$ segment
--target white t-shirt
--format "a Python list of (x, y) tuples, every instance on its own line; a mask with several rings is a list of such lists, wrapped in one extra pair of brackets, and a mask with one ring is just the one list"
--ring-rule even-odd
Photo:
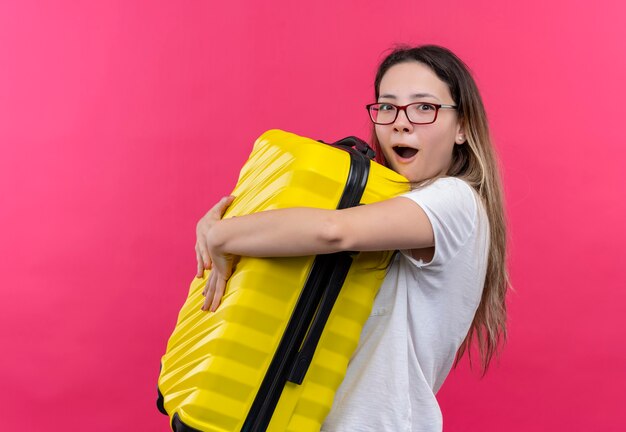
[(427, 263), (413, 259), (406, 250), (396, 255), (375, 300), (372, 311), (362, 331), (358, 347), (350, 361), (345, 378), (335, 396), (332, 408), (321, 430), (325, 432), (437, 432), (442, 430), (442, 415), (435, 396), (451, 368), (457, 351), (468, 331), (480, 301), (485, 278), (488, 254), (489, 226), (484, 208), (477, 194), (466, 182), (454, 177), (439, 179), (430, 185), (403, 195), (417, 203), (426, 213), (432, 225), (435, 239), (435, 252), (432, 260)]

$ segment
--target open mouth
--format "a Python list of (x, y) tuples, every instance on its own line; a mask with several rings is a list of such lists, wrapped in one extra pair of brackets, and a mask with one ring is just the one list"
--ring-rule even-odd
[(396, 154), (402, 158), (407, 159), (411, 158), (417, 154), (418, 150), (414, 148), (402, 146), (394, 146), (393, 149)]

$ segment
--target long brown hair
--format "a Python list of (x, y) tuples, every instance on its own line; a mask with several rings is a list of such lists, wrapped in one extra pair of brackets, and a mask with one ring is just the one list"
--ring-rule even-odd
[[(469, 348), (475, 340), (478, 346), (483, 374), (486, 372), (492, 358), (506, 338), (506, 292), (510, 285), (506, 265), (506, 227), (501, 183), (497, 157), (491, 141), (485, 108), (476, 84), (468, 68), (454, 53), (443, 47), (432, 45), (426, 45), (415, 47), (400, 46), (396, 48), (383, 60), (378, 69), (375, 80), (375, 100), (378, 101), (380, 83), (387, 70), (395, 64), (415, 61), (429, 66), (438, 77), (448, 85), (467, 139), (464, 145), (454, 145), (451, 165), (446, 173), (441, 175), (461, 178), (473, 187), (481, 198), (487, 214), (490, 228), (489, 251), (487, 269), (481, 300), (467, 335), (457, 352), (455, 366), (467, 350), (471, 362), (471, 352)], [(387, 166), (373, 125), (372, 134), (372, 143), (377, 155), (375, 160)], [(436, 179), (429, 179), (413, 186), (420, 188)]]

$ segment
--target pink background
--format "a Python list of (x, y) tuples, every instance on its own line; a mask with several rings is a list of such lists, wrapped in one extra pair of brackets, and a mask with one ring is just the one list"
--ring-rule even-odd
[(167, 419), (154, 408), (159, 360), (195, 270), (195, 224), (220, 196), (229, 193), (256, 136), (273, 127), (329, 141), (353, 134), (368, 138), (369, 123), (363, 106), (372, 100), (373, 75), (385, 49), (395, 42), (434, 43), (448, 46), (470, 65), (481, 88), (503, 166), (510, 232), (510, 271), (516, 290), (509, 298), (509, 341), (499, 361), (483, 380), (464, 363), (452, 373), (439, 394), (446, 431), (626, 431), (626, 357), (625, 338), (626, 262), (623, 246), (626, 239), (625, 144), (624, 132), (626, 9), (617, 1), (527, 1), (506, 5), (502, 2), (334, 1), (299, 2), (121, 1), (0, 1), (0, 338), (0, 401), (2, 430), (53, 431), (168, 430)]

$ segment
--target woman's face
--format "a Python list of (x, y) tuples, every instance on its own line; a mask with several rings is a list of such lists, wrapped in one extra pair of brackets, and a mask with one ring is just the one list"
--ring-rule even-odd
[[(413, 182), (424, 180), (445, 172), (451, 164), (453, 145), (465, 143), (465, 136), (459, 121), (456, 110), (443, 108), (439, 110), (435, 123), (420, 125), (410, 123), (404, 111), (400, 111), (394, 123), (387, 125), (375, 125), (375, 130), (383, 153), (391, 168)], [(414, 61), (397, 64), (388, 69), (380, 82), (378, 102), (387, 102), (400, 106), (415, 102), (425, 102), (455, 105), (447, 85), (427, 66)], [(410, 147), (403, 151), (402, 147)]]

